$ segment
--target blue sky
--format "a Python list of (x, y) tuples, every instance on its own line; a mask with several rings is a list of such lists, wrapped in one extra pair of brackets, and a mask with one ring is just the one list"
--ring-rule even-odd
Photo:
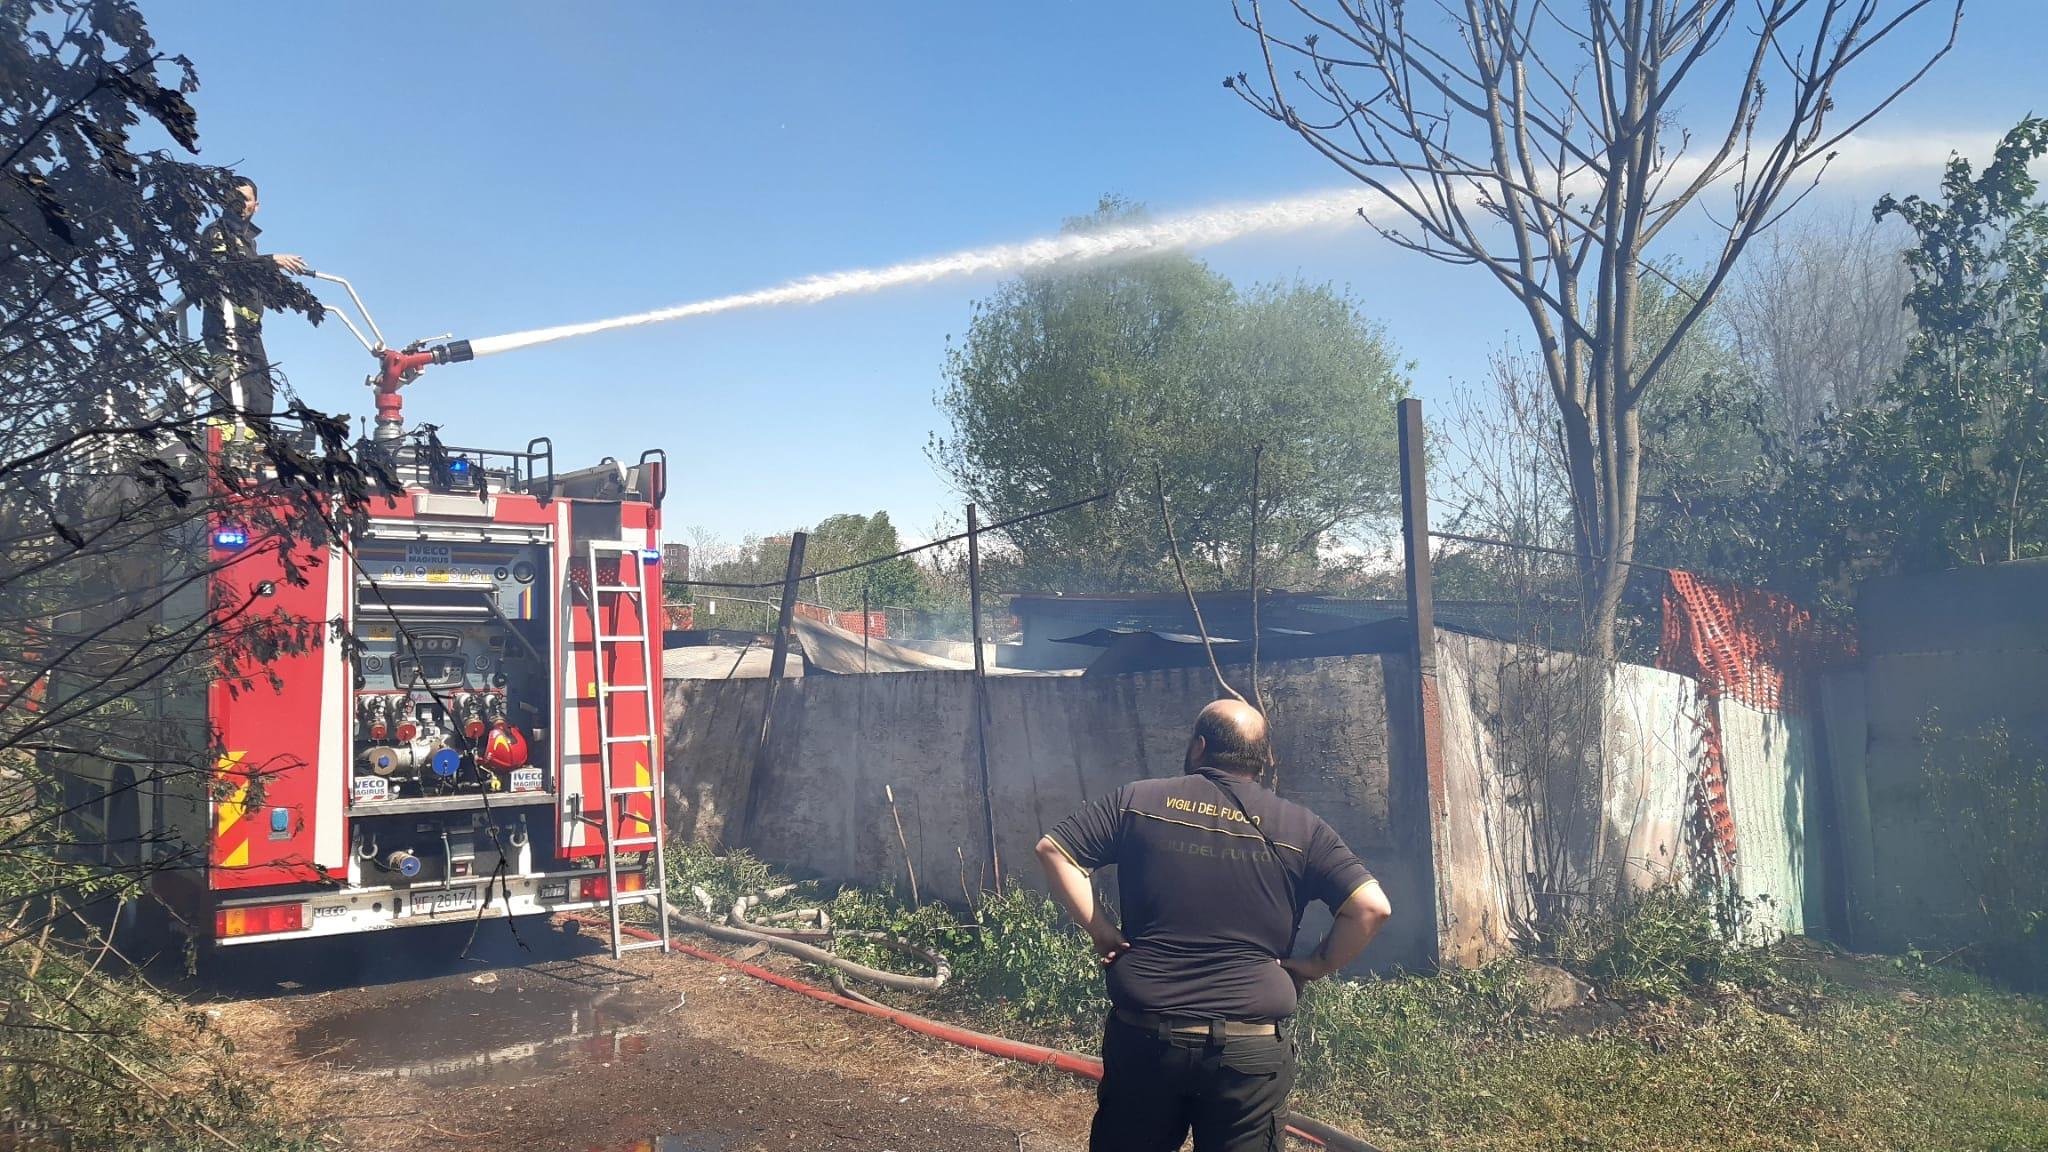
[[(1222, 76), (1256, 64), (1256, 43), (1232, 21), (1227, 2), (926, 4), (229, 3), (224, 0), (144, 0), (159, 46), (197, 64), (203, 158), (237, 165), (261, 182), (266, 246), (354, 279), (393, 342), (448, 332), (468, 338), (605, 317), (1038, 235), (1115, 192), (1165, 211), (1342, 188), (1342, 175), (1220, 87)], [(959, 501), (925, 459), (947, 335), (960, 333), (992, 281), (957, 280), (803, 307), (743, 312), (576, 340), (431, 371), (407, 393), (407, 416), (440, 424), (451, 443), (506, 447), (549, 434), (564, 466), (665, 447), (676, 467), (666, 519), (672, 537), (700, 524), (727, 540), (809, 524), (835, 512), (888, 510), (907, 535), (923, 535)], [(1438, 402), (1482, 371), (1487, 350), (1519, 335), (1511, 301), (1480, 276), (1395, 250), (1363, 227), (1238, 241), (1199, 254), (1238, 282), (1298, 277), (1347, 285), (1412, 361), (1417, 394)], [(2048, 36), (2045, 0), (1971, 0), (1957, 50), (1877, 125), (1886, 135), (1982, 140), (2042, 106), (2038, 56)], [(282, 318), (267, 326), (268, 344), (302, 397), (324, 409), (368, 414), (367, 359), (342, 328)], [(1815, 207), (1846, 212), (1884, 190), (1929, 187), (1933, 170), (1826, 185)]]

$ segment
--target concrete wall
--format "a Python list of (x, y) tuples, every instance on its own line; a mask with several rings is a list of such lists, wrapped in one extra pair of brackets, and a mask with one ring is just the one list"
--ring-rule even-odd
[(2048, 748), (2048, 579), (2048, 562), (2022, 561), (1939, 573), (1872, 580), (1859, 589), (1857, 612), (1862, 653), (1861, 666), (1833, 674), (1823, 682), (1828, 757), (1842, 832), (1842, 868), (1851, 945), (1876, 950), (1959, 945), (1978, 935), (1982, 922), (1956, 861), (1953, 829), (1944, 828), (1929, 806), (1926, 767), (1943, 757), (1967, 755), (1957, 744), (1992, 725), (2004, 725), (2016, 747)]
[[(1701, 704), (1689, 679), (1649, 668), (1588, 666), (1560, 654), (1444, 632), (1438, 637), (1445, 804), (1433, 847), (1426, 778), (1415, 750), (1414, 670), (1402, 656), (1356, 656), (1285, 662), (1269, 670), (1280, 792), (1320, 813), (1386, 884), (1397, 918), (1366, 959), (1373, 969), (1481, 962), (1512, 946), (1551, 889), (1598, 895), (1650, 886), (1683, 873), (1689, 790), (1699, 773)], [(905, 860), (884, 790), (891, 787), (923, 895), (955, 900), (980, 885), (983, 836), (971, 673), (929, 672), (801, 679), (776, 686), (772, 735), (758, 775), (754, 770), (766, 681), (673, 681), (668, 688), (668, 778), (674, 828), (702, 842), (744, 846), (783, 868), (830, 882), (905, 883)], [(995, 678), (988, 681), (990, 771), (997, 840), (1007, 877), (1041, 886), (1032, 844), (1075, 807), (1137, 777), (1178, 773), (1189, 723), (1215, 691), (1207, 668), (1095, 678)], [(1804, 924), (1809, 737), (1801, 723), (1723, 704), (1723, 733), (1745, 896), (1771, 895), (1783, 929)], [(1328, 919), (1313, 909), (1301, 936), (1312, 945)], [(1566, 723), (1551, 715), (1563, 700), (1583, 710)], [(1537, 762), (1573, 764), (1568, 771), (1544, 771)]]
[[(783, 867), (830, 882), (904, 882), (906, 869), (883, 786), (892, 788), (923, 894), (956, 900), (981, 882), (982, 821), (971, 674), (935, 672), (806, 679), (778, 685), (768, 752), (747, 796), (767, 684), (738, 681), (673, 682), (668, 688), (668, 778), (675, 828), (701, 841), (742, 845)], [(1216, 692), (1204, 668), (1105, 678), (996, 678), (989, 681), (989, 756), (997, 842), (1007, 877), (1042, 886), (1032, 847), (1043, 832), (1084, 802), (1135, 778), (1179, 773), (1189, 723)], [(1433, 957), (1426, 918), (1397, 911), (1422, 908), (1429, 897), (1427, 821), (1411, 806), (1420, 789), (1389, 771), (1389, 744), (1405, 739), (1406, 719), (1389, 720), (1388, 670), (1378, 656), (1292, 662), (1274, 669), (1268, 684), (1280, 765), (1279, 792), (1320, 813), (1384, 882), (1398, 914), (1367, 960), (1375, 967), (1422, 966)], [(1312, 914), (1302, 935), (1312, 945), (1326, 921)], [(1408, 683), (1405, 665), (1391, 659), (1396, 685)]]
[(1831, 779), (1835, 822), (1839, 830), (1839, 851), (1844, 891), (1839, 899), (1843, 909), (1842, 935), (1849, 946), (1868, 947), (1876, 937), (1874, 920), (1885, 903), (1876, 899), (1880, 852), (1874, 837), (1866, 763), (1868, 728), (1865, 678), (1860, 667), (1825, 674), (1819, 679), (1825, 755)]

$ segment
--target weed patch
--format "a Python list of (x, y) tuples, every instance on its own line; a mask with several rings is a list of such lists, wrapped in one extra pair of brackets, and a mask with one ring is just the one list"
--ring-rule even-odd
[(1669, 1002), (1722, 987), (1753, 989), (1770, 984), (1776, 975), (1769, 943), (1746, 943), (1765, 908), (1737, 903), (1730, 907), (1704, 894), (1663, 887), (1629, 897), (1604, 912), (1565, 920), (1550, 942), (1552, 960), (1585, 979), (1610, 999), (1642, 998)]
[(921, 946), (945, 952), (954, 963), (954, 982), (936, 998), (950, 1006), (1075, 1039), (1077, 1024), (1090, 1036), (1108, 1008), (1099, 965), (1084, 934), (1070, 925), (1062, 911), (1045, 896), (1017, 886), (986, 897), (966, 918), (959, 918), (941, 904), (910, 909), (893, 898), (854, 889), (843, 890), (830, 906), (835, 922), (849, 928), (885, 930)]
[(1315, 987), (1303, 1004), (1301, 1106), (1329, 1122), (1350, 1125), (1388, 1150), (1450, 1147), (1485, 1152), (1601, 1148), (1617, 1152), (1775, 1152), (1792, 1149), (1857, 1152), (1910, 1148), (2003, 1150), (2048, 1147), (2048, 1015), (2041, 1002), (1993, 989), (1966, 975), (1903, 979), (1882, 960), (1854, 960), (1845, 966), (1870, 969), (1882, 991), (1860, 991), (1784, 973), (1768, 1009), (1749, 996), (1649, 1002), (1589, 1030), (1528, 1014), (1517, 1001), (1512, 970)]
[(709, 848), (690, 844), (679, 840), (669, 846), (665, 854), (672, 906), (701, 911), (695, 891), (701, 890), (710, 897), (712, 918), (720, 920), (741, 896), (759, 893), (789, 882), (775, 870), (743, 849), (720, 854)]
[[(1743, 947), (1710, 902), (1672, 891), (1653, 892), (1606, 916), (1580, 920), (1555, 937), (1553, 959), (1594, 983), (1599, 997), (1584, 1008), (1543, 1015), (1522, 962), (1383, 980), (1317, 982), (1306, 990), (1296, 1022), (1302, 1056), (1295, 1103), (1307, 1113), (1358, 1132), (1389, 1152), (1447, 1148), (1470, 1152), (1594, 1149), (1621, 1152), (1885, 1152), (1897, 1149), (2014, 1150), (2048, 1147), (2048, 1004), (1989, 986), (1965, 971), (1839, 955), (1793, 941), (1767, 948)], [(1046, 897), (1021, 889), (1005, 891), (965, 914), (942, 905), (908, 906), (892, 895), (848, 887), (825, 904), (836, 925), (885, 931), (950, 956), (955, 980), (935, 996), (889, 998), (901, 1008), (1082, 1052), (1094, 1049), (1107, 1005), (1100, 971), (1085, 939)], [(751, 860), (687, 865), (722, 900), (783, 882)], [(839, 947), (847, 955), (893, 967), (901, 957), (850, 938)], [(818, 903), (818, 894), (800, 889), (784, 905)]]
[(248, 1152), (290, 1152), (315, 1147), (311, 1137), (271, 1105), (268, 1085), (237, 1058), (233, 1044), (202, 1013), (186, 1009), (134, 978), (102, 970), (97, 950), (39, 935), (0, 947), (0, 997), (7, 1007), (0, 1029), (0, 1130), (17, 1134), (24, 1147), (130, 1152), (232, 1145)]

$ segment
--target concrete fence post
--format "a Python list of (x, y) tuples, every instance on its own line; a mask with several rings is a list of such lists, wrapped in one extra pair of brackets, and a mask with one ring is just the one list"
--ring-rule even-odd
[(1448, 801), (1442, 749), (1442, 721), (1438, 688), (1422, 401), (1410, 397), (1399, 402), (1398, 421), (1405, 579), (1410, 636), (1409, 655), (1415, 679), (1412, 713), (1414, 740), (1407, 776), (1412, 786), (1404, 791), (1418, 801), (1428, 845), (1426, 887), (1432, 897), (1422, 912), (1431, 919), (1426, 937), (1434, 942), (1432, 962), (1441, 965), (1460, 954), (1452, 939), (1454, 928), (1449, 887), (1452, 881), (1447, 841)]

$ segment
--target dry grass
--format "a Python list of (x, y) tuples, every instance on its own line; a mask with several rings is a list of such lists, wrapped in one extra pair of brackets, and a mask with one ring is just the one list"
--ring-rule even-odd
[(1600, 1148), (1617, 1152), (1885, 1152), (1896, 1149), (2008, 1150), (2048, 1148), (2048, 1006), (1951, 971), (1901, 972), (1880, 959), (1836, 959), (1824, 967), (1791, 958), (1780, 962), (1781, 981), (1763, 989), (1546, 1018), (1528, 1012), (1512, 967), (1461, 977), (1403, 980), (1320, 989), (1304, 1009), (1310, 1029), (1299, 1101), (1313, 1114), (1359, 1131), (1390, 1151), (1447, 1147), (1486, 1152)]

